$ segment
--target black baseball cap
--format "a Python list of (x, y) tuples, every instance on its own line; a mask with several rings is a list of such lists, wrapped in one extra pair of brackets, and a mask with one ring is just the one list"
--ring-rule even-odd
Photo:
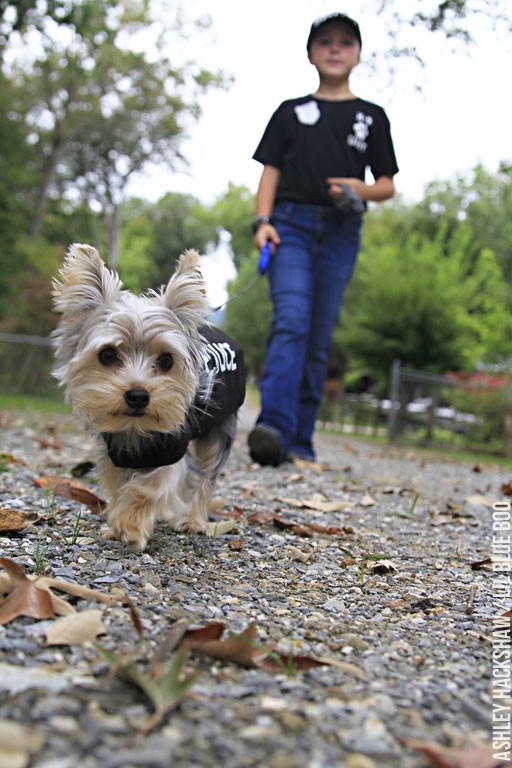
[(319, 18), (314, 21), (311, 27), (307, 41), (307, 50), (309, 52), (313, 39), (321, 27), (329, 22), (336, 21), (342, 22), (350, 28), (359, 43), (360, 47), (362, 46), (362, 42), (360, 30), (358, 23), (348, 16), (341, 13), (333, 13)]

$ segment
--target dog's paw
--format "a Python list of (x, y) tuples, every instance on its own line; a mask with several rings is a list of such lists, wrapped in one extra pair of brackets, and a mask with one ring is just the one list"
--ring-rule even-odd
[(200, 533), (204, 533), (206, 530), (206, 523), (195, 519), (189, 519), (185, 518), (173, 524), (172, 527), (175, 531), (180, 532), (188, 532), (196, 534)]
[(140, 531), (133, 531), (129, 532), (125, 530), (118, 530), (111, 527), (104, 527), (101, 532), (103, 538), (107, 540), (115, 540), (127, 545), (131, 546), (138, 551), (142, 551), (146, 548), (149, 537), (142, 535)]

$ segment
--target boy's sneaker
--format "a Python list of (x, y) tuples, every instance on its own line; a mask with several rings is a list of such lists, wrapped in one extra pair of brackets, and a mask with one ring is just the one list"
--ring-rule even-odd
[(250, 433), (248, 437), (249, 452), (252, 460), (263, 466), (278, 466), (285, 458), (282, 443), (282, 439), (280, 433), (272, 427), (262, 424), (257, 424)]

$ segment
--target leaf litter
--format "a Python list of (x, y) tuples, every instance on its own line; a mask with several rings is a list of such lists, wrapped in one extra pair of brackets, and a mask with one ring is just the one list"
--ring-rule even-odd
[(9, 623), (19, 617), (24, 616), (40, 620), (52, 618), (57, 615), (69, 615), (75, 612), (74, 606), (55, 592), (62, 592), (71, 596), (94, 601), (111, 605), (120, 603), (128, 607), (131, 620), (138, 634), (142, 636), (143, 630), (139, 615), (131, 599), (124, 595), (110, 595), (78, 584), (44, 576), (27, 576), (22, 567), (10, 559), (1, 557), (0, 564), (6, 572), (0, 575), (0, 594), (4, 596), (0, 601), (0, 625)]
[[(173, 627), (174, 639), (169, 641), (167, 650), (159, 661), (156, 653), (148, 658), (147, 652), (140, 661), (132, 655), (108, 649), (107, 656), (110, 652), (109, 662), (112, 672), (136, 685), (145, 692), (153, 707), (154, 711), (141, 727), (141, 733), (149, 733), (157, 725), (161, 724), (166, 714), (174, 710), (193, 689), (194, 677), (190, 668), (191, 664), (191, 657), (196, 656), (200, 658), (214, 660), (223, 664), (229, 664), (255, 670), (269, 668), (265, 671), (278, 675), (293, 675), (300, 671), (301, 656), (293, 654), (277, 654), (275, 646), (267, 641), (258, 643), (256, 627), (259, 625), (254, 621), (239, 632), (231, 632), (227, 630), (224, 622), (218, 622), (222, 627), (215, 626), (213, 630), (206, 625), (195, 631), (177, 621)], [(250, 501), (252, 508), (248, 512), (246, 508), (240, 506), (230, 522), (236, 519), (240, 525), (239, 535), (243, 538), (246, 530), (243, 526), (257, 523), (264, 524), (270, 522), (275, 527), (276, 513), (264, 512), (261, 508), (256, 510), (255, 517), (251, 519), (254, 512), (254, 502)], [(332, 669), (340, 669), (363, 681), (368, 679), (367, 669), (363, 669), (337, 658), (329, 660), (318, 656), (303, 654), (307, 659), (312, 660), (316, 663), (330, 664)], [(296, 535), (311, 539), (311, 535), (305, 535), (303, 531), (308, 530), (304, 514), (296, 521), (284, 520), (284, 525), (279, 528), (284, 518), (278, 515), (278, 528), (289, 542), (291, 536)], [(326, 539), (331, 536), (332, 540), (331, 547), (337, 547), (339, 552), (343, 551), (336, 542), (336, 537), (348, 533), (341, 524), (324, 525), (319, 531), (309, 527), (310, 533), (316, 534)], [(371, 592), (375, 589), (375, 585), (381, 582), (385, 584), (387, 579), (391, 585), (397, 573), (394, 567), (376, 574), (368, 584), (369, 589), (368, 597), (371, 601)], [(98, 509), (98, 503), (97, 498), (86, 497), (87, 501), (80, 497), (80, 492), (76, 493), (76, 489), (71, 491), (57, 482), (53, 490), (57, 493), (55, 487), (65, 491), (62, 495), (85, 504), (91, 501), (91, 509)], [(440, 760), (448, 760), (447, 756), (435, 741), (430, 741), (430, 755), (427, 750), (423, 750), (423, 754), (431, 760), (438, 760), (432, 764), (437, 766), (444, 765)], [(364, 551), (371, 548), (359, 547), (359, 538), (360, 534), (366, 535), (365, 525), (359, 524), (360, 532), (351, 545), (353, 553), (353, 562), (357, 565), (364, 556)], [(462, 762), (453, 762), (453, 767), (464, 768), (488, 768), (486, 763), (470, 763), (472, 748), (465, 750), (468, 754), (461, 757)], [(368, 498), (363, 497), (364, 503), (358, 505), (363, 509), (378, 506), (378, 498), (372, 488), (372, 494), (368, 493)], [(215, 524), (211, 528), (213, 540), (222, 534), (227, 534), (227, 547), (233, 538), (229, 535), (236, 529), (229, 529), (215, 528)], [(78, 597), (69, 592), (66, 600), (58, 594), (58, 590), (54, 585), (47, 590), (64, 604), (70, 606), (73, 611), (74, 607), (69, 601), (69, 597)], [(258, 493), (248, 490), (240, 494), (241, 499), (251, 499), (259, 501)], [(288, 542), (282, 551), (292, 555), (303, 551)], [(255, 559), (255, 565), (259, 568), (260, 576), (265, 574), (266, 564), (263, 559)], [(436, 555), (429, 552), (427, 558), (423, 558), (423, 562), (431, 566), (436, 565), (435, 561)], [(378, 560), (367, 556), (365, 563), (365, 569), (369, 573), (371, 564), (379, 564)], [(18, 586), (22, 594), (25, 590), (30, 593), (31, 588), (23, 584), (23, 579), (19, 578)], [(328, 511), (314, 508), (310, 511), (328, 515), (336, 514), (336, 510)], [(487, 558), (467, 557), (466, 560), (475, 563), (483, 562)], [(393, 550), (388, 558), (393, 566), (398, 553)], [(310, 567), (308, 562), (297, 557), (299, 567)], [(308, 502), (312, 499), (321, 506), (321, 499), (310, 494), (307, 498)], [(44, 584), (41, 578), (34, 583), (38, 589), (42, 589)], [(308, 512), (308, 506), (300, 507), (296, 505), (298, 511)], [(195, 639), (186, 633), (199, 632)], [(59, 620), (52, 619), (47, 623), (56, 625)], [(300, 467), (305, 473), (312, 468)], [(416, 750), (416, 746), (411, 743), (408, 748)], [(294, 498), (293, 496), (283, 495), (283, 499)], [(0, 579), (5, 583), (4, 574), (0, 574)], [(268, 622), (263, 634), (267, 636)], [(302, 481), (297, 475), (294, 482)], [(360, 582), (364, 592), (365, 582)], [(338, 509), (342, 514), (348, 510)], [(452, 763), (447, 762), (446, 765), (452, 768)], [(326, 546), (325, 542), (320, 541), (321, 546)], [(409, 601), (405, 600), (403, 605), (407, 606)], [(385, 562), (381, 560), (380, 565), (385, 566)], [(493, 762), (489, 768), (496, 768)], [(218, 512), (219, 517), (223, 517), (222, 512)], [(413, 553), (406, 555), (412, 559)], [(370, 514), (374, 515), (376, 511), (372, 510)], [(399, 574), (402, 578), (408, 574)], [(175, 615), (179, 616), (179, 611), (175, 611)], [(421, 566), (421, 555), (418, 560)], [(471, 498), (469, 493), (465, 499)], [(485, 565), (481, 570), (485, 573)], [(0, 602), (1, 608), (5, 600)], [(238, 514), (242, 507), (243, 513)], [(374, 579), (380, 577), (380, 582)], [(355, 489), (361, 491), (360, 486)], [(251, 559), (254, 556), (249, 552)], [(436, 556), (439, 561), (441, 556)], [(387, 546), (381, 548), (387, 550)], [(325, 498), (326, 504), (329, 499)], [(257, 520), (258, 514), (261, 519)], [(451, 754), (449, 759), (454, 758)], [(104, 660), (108, 659), (103, 655)]]

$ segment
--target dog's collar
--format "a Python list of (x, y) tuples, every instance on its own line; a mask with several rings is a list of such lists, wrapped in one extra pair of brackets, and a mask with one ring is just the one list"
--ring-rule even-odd
[(124, 447), (117, 438), (116, 433), (102, 433), (102, 437), (106, 443), (109, 456), (113, 463), (118, 467), (136, 469), (152, 469), (177, 463), (185, 454), (190, 440), (190, 431), (187, 429), (176, 434), (172, 433), (163, 433), (153, 432), (139, 439), (139, 445), (137, 450)]

